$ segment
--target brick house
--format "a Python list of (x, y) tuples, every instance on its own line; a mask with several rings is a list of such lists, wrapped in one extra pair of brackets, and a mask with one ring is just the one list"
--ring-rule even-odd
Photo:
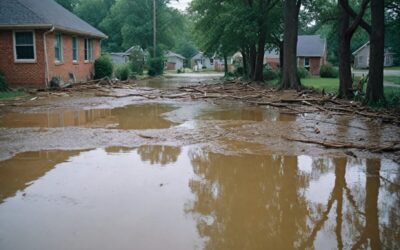
[[(320, 70), (321, 66), (327, 63), (327, 54), (326, 39), (321, 38), (319, 35), (302, 35), (298, 36), (297, 49), (297, 57), (298, 65), (307, 69), (313, 75), (319, 75)], [(266, 51), (264, 57), (264, 64), (269, 64), (271, 67), (276, 68), (280, 67), (279, 62), (279, 51), (275, 50)]]
[(101, 55), (101, 40), (108, 37), (52, 0), (0, 0), (0, 70), (4, 75), (8, 84), (12, 86), (22, 86), (40, 88), (48, 87), (52, 78), (57, 78), (65, 82), (72, 82), (90, 79), (94, 73), (94, 60)]

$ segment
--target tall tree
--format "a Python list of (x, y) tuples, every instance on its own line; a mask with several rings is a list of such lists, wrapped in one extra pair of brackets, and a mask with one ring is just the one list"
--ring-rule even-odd
[(65, 8), (72, 12), (74, 8), (77, 4), (80, 1), (78, 0), (56, 0), (56, 2), (57, 2)]
[(370, 52), (369, 75), (369, 80), (367, 85), (366, 96), (366, 103), (375, 104), (384, 103), (385, 99), (383, 89), (383, 78), (384, 56), (384, 32), (385, 28), (384, 17), (384, 0), (371, 0), (371, 23), (370, 46)]
[(284, 0), (284, 30), (283, 49), (284, 53), (283, 58), (283, 76), (281, 84), (281, 89), (300, 89), (301, 85), (300, 80), (297, 74), (297, 45), (298, 33), (299, 13), (301, 4), (301, 0)]
[(339, 12), (338, 29), (339, 49), (338, 47), (339, 65), (339, 97), (349, 99), (353, 98), (352, 82), (351, 69), (351, 40), (357, 28), (360, 24), (364, 15), (365, 11), (370, 0), (363, 0), (361, 4), (360, 9), (358, 13), (350, 23), (350, 15), (348, 11), (355, 13), (353, 9), (349, 6), (349, 0), (340, 0), (338, 4)]

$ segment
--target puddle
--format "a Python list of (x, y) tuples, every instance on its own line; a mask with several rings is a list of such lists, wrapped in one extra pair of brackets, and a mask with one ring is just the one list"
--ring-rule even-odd
[(296, 115), (286, 114), (280, 113), (277, 109), (261, 107), (236, 106), (235, 106), (227, 107), (219, 108), (211, 110), (208, 110), (202, 113), (199, 117), (199, 119), (206, 120), (230, 120), (253, 121), (266, 121), (264, 120), (271, 121), (284, 121), (288, 122), (292, 121), (296, 121)]
[[(343, 158), (312, 158), (308, 156), (282, 156), (262, 152), (258, 146), (250, 147), (232, 155), (217, 153), (194, 146), (180, 147), (150, 145), (132, 149), (116, 147), (83, 151), (56, 151), (23, 153), (0, 163), (0, 249), (268, 249), (298, 249), (375, 248), (400, 249), (400, 244), (398, 240), (400, 211), (399, 165), (386, 160)], [(233, 141), (232, 150), (242, 147)]]
[(44, 128), (73, 127), (108, 128), (125, 129), (159, 129), (172, 127), (176, 124), (164, 118), (163, 114), (176, 109), (172, 106), (163, 104), (145, 104), (141, 105), (132, 105), (111, 109), (72, 110), (60, 111), (51, 111), (40, 113), (8, 113), (0, 118), (0, 127), (11, 128), (37, 127)]

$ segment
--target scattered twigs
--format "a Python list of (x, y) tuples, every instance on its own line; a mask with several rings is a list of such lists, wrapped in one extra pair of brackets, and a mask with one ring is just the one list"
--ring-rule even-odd
[(395, 142), (390, 145), (381, 146), (375, 145), (363, 145), (350, 143), (336, 142), (319, 141), (317, 140), (307, 139), (293, 138), (285, 136), (281, 137), (285, 139), (291, 141), (321, 145), (328, 148), (343, 149), (351, 148), (363, 150), (368, 150), (374, 152), (393, 152), (400, 151), (400, 146), (395, 146), (399, 144), (400, 143), (396, 142)]

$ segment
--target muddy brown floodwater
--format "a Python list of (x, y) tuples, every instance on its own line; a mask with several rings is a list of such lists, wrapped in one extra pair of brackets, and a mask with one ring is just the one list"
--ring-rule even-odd
[(220, 249), (400, 249), (400, 166), (391, 157), (354, 151), (355, 157), (339, 150), (332, 151), (316, 146), (283, 142), (276, 135), (302, 133), (314, 128), (316, 121), (327, 122), (327, 126), (319, 125), (324, 136), (349, 136), (382, 140), (396, 135), (397, 128), (376, 125), (373, 121), (343, 120), (326, 117), (312, 117), (284, 114), (273, 108), (251, 107), (235, 103), (145, 101), (128, 99), (115, 105), (113, 99), (92, 99), (100, 107), (78, 107), (64, 99), (65, 107), (52, 109), (52, 101), (40, 107), (3, 110), (0, 120), (0, 225), (0, 249)]

